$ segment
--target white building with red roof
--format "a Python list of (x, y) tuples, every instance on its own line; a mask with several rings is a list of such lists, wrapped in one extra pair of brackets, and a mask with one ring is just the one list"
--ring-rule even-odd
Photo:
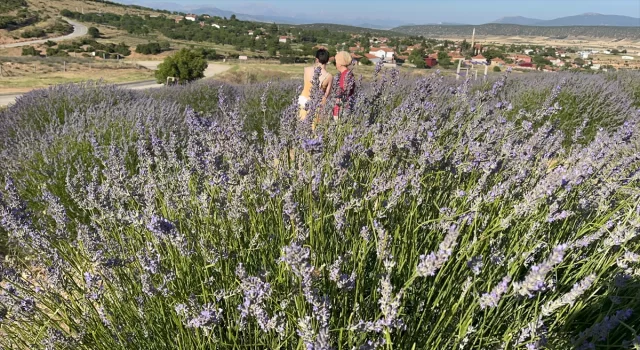
[(369, 52), (369, 54), (374, 55), (381, 59), (385, 61), (392, 61), (394, 58), (395, 52), (396, 51), (390, 48), (384, 48), (380, 47), (382, 48), (371, 48)]
[(477, 56), (472, 57), (471, 62), (477, 64), (487, 64), (487, 59), (481, 54), (475, 55)]

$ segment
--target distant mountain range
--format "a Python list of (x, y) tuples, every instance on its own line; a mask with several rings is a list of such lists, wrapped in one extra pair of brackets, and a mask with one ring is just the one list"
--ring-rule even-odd
[(491, 23), (524, 25), (531, 26), (607, 26), (640, 27), (640, 18), (617, 15), (607, 15), (595, 13), (586, 13), (580, 15), (570, 16), (549, 20), (543, 20), (518, 16), (512, 17), (503, 17)]
[[(165, 10), (187, 13), (206, 14), (213, 16), (228, 17), (234, 14), (241, 20), (286, 24), (308, 24), (326, 22), (328, 17), (324, 14), (288, 16), (280, 14), (276, 8), (262, 7), (258, 9), (246, 10), (255, 13), (260, 12), (260, 14), (246, 14), (239, 11), (230, 11), (208, 6), (200, 7), (187, 6), (172, 2), (158, 2), (150, 0), (115, 0), (122, 3), (142, 5)], [(561, 26), (602, 26), (625, 27), (640, 27), (640, 18), (617, 15), (608, 15), (596, 13), (585, 13), (580, 15), (563, 17), (550, 20), (544, 20), (519, 16), (504, 17), (487, 24), (510, 24), (526, 26), (542, 26), (546, 27)], [(376, 19), (356, 17), (348, 18), (332, 17), (332, 23), (381, 30), (389, 30), (396, 27), (406, 27), (416, 25), (400, 20)], [(471, 24), (447, 22), (421, 24), (433, 26), (462, 26)]]

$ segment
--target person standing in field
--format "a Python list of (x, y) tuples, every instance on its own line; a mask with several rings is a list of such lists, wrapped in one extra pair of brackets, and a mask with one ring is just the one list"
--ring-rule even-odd
[(352, 97), (355, 92), (355, 78), (351, 70), (353, 66), (353, 60), (351, 54), (345, 51), (342, 51), (337, 53), (335, 57), (336, 67), (340, 74), (339, 76), (336, 97), (336, 104), (333, 111), (333, 117), (335, 121), (339, 118), (341, 111), (350, 109), (353, 102)]
[(313, 85), (313, 80), (315, 73), (318, 68), (320, 69), (320, 74), (318, 82), (320, 90), (324, 92), (322, 102), (323, 106), (331, 91), (333, 76), (326, 70), (326, 66), (329, 61), (329, 52), (325, 49), (321, 48), (316, 53), (316, 60), (315, 65), (304, 69), (304, 81), (303, 90), (299, 98), (300, 111), (299, 114), (301, 120), (305, 120), (307, 116), (308, 112), (306, 105), (309, 100), (311, 100), (311, 93)]

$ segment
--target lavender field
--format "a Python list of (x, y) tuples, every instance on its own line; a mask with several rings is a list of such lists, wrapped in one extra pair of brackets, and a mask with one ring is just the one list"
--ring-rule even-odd
[(295, 81), (236, 87), (211, 81), (144, 92), (97, 84), (59, 86), (29, 93), (0, 114), (0, 349), (605, 349), (639, 349), (640, 340), (640, 74), (628, 72), (601, 74), (507, 74), (488, 82), (454, 81), (436, 74), (421, 80), (409, 79), (390, 69), (378, 73), (372, 83), (359, 82), (352, 109), (336, 122), (323, 119), (312, 129), (313, 116), (324, 115), (317, 96), (311, 103), (310, 119), (299, 122)]

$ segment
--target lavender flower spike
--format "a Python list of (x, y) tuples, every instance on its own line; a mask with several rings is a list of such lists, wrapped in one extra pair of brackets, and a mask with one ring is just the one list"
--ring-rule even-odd
[(545, 280), (548, 273), (552, 271), (554, 267), (562, 262), (567, 248), (567, 244), (561, 244), (554, 248), (550, 257), (544, 262), (542, 264), (533, 266), (528, 274), (523, 281), (514, 283), (514, 288), (517, 293), (523, 296), (533, 297), (533, 292), (544, 290), (546, 286)]
[(511, 281), (511, 277), (507, 275), (503, 278), (501, 282), (492, 289), (490, 293), (484, 293), (480, 298), (480, 305), (481, 309), (497, 307), (498, 304), (501, 298), (508, 290), (510, 281)]
[(591, 274), (579, 282), (574, 285), (570, 292), (563, 295), (560, 299), (548, 302), (542, 306), (542, 314), (545, 316), (549, 316), (559, 308), (566, 305), (573, 305), (577, 299), (589, 289), (592, 285), (596, 278), (596, 274)]
[(459, 226), (455, 224), (451, 224), (449, 227), (448, 232), (444, 239), (440, 244), (438, 252), (433, 252), (428, 255), (420, 255), (420, 261), (417, 266), (417, 275), (420, 277), (434, 276), (439, 269), (442, 268), (452, 254), (453, 250), (457, 244), (457, 239), (460, 232)]

